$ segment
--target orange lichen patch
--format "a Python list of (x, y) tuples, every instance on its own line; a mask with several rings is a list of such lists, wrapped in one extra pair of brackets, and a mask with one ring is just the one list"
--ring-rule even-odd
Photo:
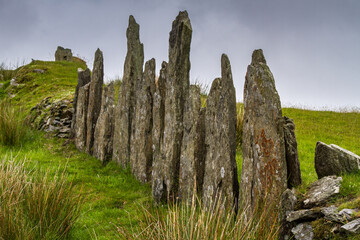
[(267, 139), (265, 133), (264, 129), (262, 129), (261, 134), (261, 149), (263, 152), (265, 157), (269, 157), (274, 147), (274, 144), (271, 138)]

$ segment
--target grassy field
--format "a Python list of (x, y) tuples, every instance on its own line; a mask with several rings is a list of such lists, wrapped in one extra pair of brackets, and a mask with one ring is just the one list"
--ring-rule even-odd
[[(64, 171), (67, 179), (75, 184), (74, 189), (75, 193), (83, 192), (85, 199), (82, 204), (81, 214), (70, 233), (70, 239), (117, 239), (116, 227), (121, 226), (128, 229), (138, 226), (137, 218), (143, 212), (142, 207), (148, 208), (152, 206), (151, 193), (151, 187), (147, 184), (141, 184), (132, 177), (129, 169), (121, 170), (114, 162), (104, 166), (96, 159), (76, 150), (73, 143), (49, 137), (38, 131), (28, 130), (23, 140), (15, 146), (0, 145), (0, 158), (11, 155), (20, 161), (27, 158), (26, 169), (35, 170), (41, 174), (49, 173), (53, 175), (60, 171)], [(290, 108), (284, 108), (282, 114), (294, 119), (296, 127), (296, 133), (303, 184), (298, 188), (300, 193), (303, 193), (309, 184), (318, 179), (314, 167), (314, 157), (316, 142), (321, 141), (327, 144), (333, 143), (360, 155), (360, 113), (356, 112), (348, 113), (342, 113), (327, 111), (313, 111)], [(71, 98), (75, 89), (77, 76), (76, 72), (78, 67), (86, 68), (81, 62), (63, 62), (59, 63), (36, 61), (28, 65), (16, 70), (19, 86), (15, 89), (10, 90), (11, 94), (17, 93), (12, 99), (13, 103), (24, 106), (27, 111), (34, 106), (44, 98), (50, 96), (57, 98)], [(343, 175), (344, 180), (341, 189), (341, 194), (332, 201), (343, 207), (360, 207), (360, 174)], [(4, 79), (4, 87), (0, 91), (0, 96), (3, 100), (8, 96), (9, 86), (10, 79)], [(240, 172), (242, 159), (241, 152), (237, 151), (237, 160)], [(45, 74), (33, 73), (32, 69), (46, 69)]]

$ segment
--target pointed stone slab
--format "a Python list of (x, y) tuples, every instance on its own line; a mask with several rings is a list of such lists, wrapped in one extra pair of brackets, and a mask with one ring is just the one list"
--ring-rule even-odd
[(92, 154), (93, 150), (94, 134), (96, 123), (100, 113), (101, 107), (102, 90), (103, 84), (103, 74), (104, 76), (103, 67), (103, 53), (98, 48), (95, 53), (94, 63), (90, 85), (89, 98), (89, 102), (87, 116), (87, 129), (86, 152)]
[(201, 194), (202, 184), (203, 184), (205, 153), (205, 111), (201, 109), (200, 87), (195, 85), (190, 86), (189, 96), (186, 102), (184, 112), (184, 133), (182, 143), (180, 162), (179, 193), (179, 198), (183, 200), (191, 200), (194, 193), (195, 194)]
[(130, 160), (130, 143), (134, 117), (135, 113), (135, 105), (136, 101), (135, 90), (138, 81), (141, 81), (144, 59), (144, 54), (143, 45), (140, 41), (139, 34), (139, 29), (140, 27), (136, 22), (133, 16), (130, 16), (126, 36), (127, 34), (127, 53), (124, 65), (124, 74), (122, 83), (119, 92), (119, 96), (115, 112), (115, 124), (113, 146), (113, 159), (124, 168), (126, 168)]
[(206, 116), (205, 123), (206, 135), (205, 139), (206, 145), (205, 175), (204, 177), (203, 194), (206, 205), (214, 199), (220, 196), (230, 201), (237, 203), (239, 192), (239, 187), (236, 162), (235, 158), (236, 150), (236, 125), (237, 119), (235, 89), (233, 83), (230, 63), (227, 55), (223, 54), (221, 58), (221, 78), (218, 78), (213, 81), (207, 101)]
[(267, 192), (268, 196), (267, 201), (279, 200), (281, 195), (287, 186), (287, 176), (285, 152), (284, 134), (282, 113), (280, 99), (275, 87), (275, 82), (272, 74), (266, 63), (262, 50), (254, 50), (252, 57), (252, 62), (248, 67), (245, 79), (244, 94), (244, 113), (243, 136), (243, 159), (241, 179), (241, 185), (242, 207), (247, 208), (248, 217), (252, 217), (252, 211), (258, 202), (260, 204)]
[(97, 158), (104, 164), (108, 162), (111, 158), (112, 154), (113, 141), (114, 119), (115, 97), (114, 86), (112, 81), (111, 83), (103, 88), (102, 100), (101, 107), (101, 111), (98, 118), (94, 134), (94, 140), (93, 155)]
[(151, 168), (153, 159), (152, 142), (153, 114), (153, 97), (155, 89), (155, 60), (154, 58), (146, 62), (143, 77), (136, 88), (136, 98), (135, 117), (133, 121), (134, 128), (131, 137), (131, 145), (130, 164), (133, 175), (140, 181), (144, 183), (150, 181), (151, 177)]
[(75, 136), (74, 136), (76, 148), (80, 151), (85, 151), (86, 147), (87, 125), (87, 113), (88, 109), (89, 97), (90, 83), (89, 83), (84, 86), (79, 88), (79, 91), (77, 103), (76, 115)]
[(88, 68), (85, 70), (79, 68), (77, 72), (78, 74), (78, 83), (75, 92), (74, 96), (73, 105), (74, 112), (72, 118), (71, 129), (70, 138), (73, 138), (75, 135), (76, 115), (77, 104), (79, 92), (80, 87), (81, 87), (87, 84), (91, 81), (91, 76), (90, 71)]

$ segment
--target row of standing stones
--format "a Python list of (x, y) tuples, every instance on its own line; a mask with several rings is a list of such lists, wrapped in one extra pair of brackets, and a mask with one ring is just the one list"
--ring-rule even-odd
[[(275, 86), (274, 78), (266, 62), (262, 50), (255, 50), (245, 78), (244, 99), (243, 139), (242, 143), (243, 161), (240, 187), (238, 181), (236, 159), (236, 101), (230, 62), (224, 53), (221, 58), (221, 78), (217, 78), (213, 81), (207, 100), (206, 108), (201, 107), (200, 89), (189, 81), (190, 62), (189, 58), (192, 29), (186, 10), (179, 13), (172, 25), (169, 40), (169, 61), (162, 64), (159, 76), (156, 82), (154, 59), (147, 61), (143, 71), (144, 59), (144, 50), (139, 38), (139, 26), (131, 15), (127, 31), (127, 53), (124, 66), (124, 75), (116, 105), (113, 83), (103, 86), (103, 56), (99, 48), (95, 54), (93, 71), (79, 69), (74, 101), (74, 112), (71, 124), (71, 135), (77, 148), (96, 157), (105, 163), (111, 160), (115, 161), (123, 168), (130, 166), (133, 175), (141, 182), (151, 182), (154, 201), (158, 203), (170, 199), (191, 200), (195, 192), (207, 205), (218, 196), (229, 201), (233, 206), (245, 209), (248, 219), (252, 217), (257, 203), (270, 199), (281, 202), (282, 226), (279, 239), (288, 239), (293, 236), (297, 239), (312, 239), (311, 230), (302, 223), (326, 214), (317, 214), (315, 218), (304, 215), (303, 211), (314, 212), (311, 208), (325, 203), (330, 196), (339, 192), (341, 178), (326, 176), (359, 170), (360, 157), (334, 145), (327, 146), (319, 141), (316, 148), (316, 170), (320, 180), (312, 184), (302, 205), (306, 210), (294, 211), (297, 201), (294, 191), (289, 189), (301, 184), (300, 166), (298, 156), (294, 121), (282, 115), (280, 99)], [(68, 50), (63, 54), (57, 53), (59, 60), (64, 60)], [(330, 160), (337, 163), (329, 166)]]

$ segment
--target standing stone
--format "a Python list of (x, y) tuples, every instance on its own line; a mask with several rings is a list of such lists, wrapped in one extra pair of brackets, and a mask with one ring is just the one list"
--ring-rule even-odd
[(135, 106), (136, 102), (135, 89), (137, 82), (141, 81), (144, 61), (144, 54), (143, 45), (140, 41), (139, 36), (139, 26), (136, 22), (133, 16), (130, 16), (126, 36), (127, 34), (127, 53), (124, 65), (124, 74), (122, 83), (119, 92), (119, 96), (115, 112), (115, 125), (113, 145), (113, 159), (124, 168), (126, 168), (130, 160), (130, 143), (134, 117), (135, 113)]
[(89, 98), (90, 83), (89, 83), (84, 86), (79, 88), (78, 100), (77, 101), (76, 115), (75, 134), (75, 144), (76, 148), (80, 151), (85, 151), (86, 147), (87, 121), (87, 117)]
[(189, 96), (185, 104), (184, 115), (184, 120), (183, 124), (184, 128), (184, 133), (182, 143), (180, 162), (179, 189), (179, 198), (186, 200), (186, 199), (191, 200), (192, 196), (197, 193), (200, 194), (202, 188), (204, 172), (205, 150), (205, 111), (201, 109), (200, 86), (191, 85), (190, 87)]
[(91, 81), (91, 76), (90, 71), (88, 68), (85, 70), (79, 68), (77, 72), (78, 74), (78, 83), (75, 92), (74, 96), (73, 105), (74, 113), (72, 117), (71, 129), (70, 138), (73, 138), (75, 135), (76, 115), (77, 104), (79, 92), (80, 87), (81, 87), (87, 84)]
[(336, 145), (332, 144), (328, 145), (324, 143), (319, 141), (316, 145), (315, 154), (315, 168), (319, 179), (325, 176), (335, 175), (339, 175), (342, 173), (348, 173), (355, 172), (360, 170), (360, 156), (357, 155), (351, 152)]
[(288, 117), (284, 116), (284, 126), (285, 148), (286, 157), (287, 173), (287, 178), (288, 188), (290, 188), (295, 187), (301, 184), (301, 177), (300, 164), (298, 156), (297, 146), (297, 142), (295, 134), (295, 125), (293, 119), (289, 119)]
[(229, 200), (233, 200), (236, 205), (239, 194), (239, 187), (236, 161), (235, 157), (236, 153), (236, 127), (237, 121), (236, 104), (235, 89), (233, 83), (230, 63), (227, 55), (223, 54), (221, 58), (221, 78), (218, 78), (213, 81), (207, 101), (206, 117), (205, 121), (206, 135), (205, 139), (206, 145), (206, 149), (205, 172), (203, 189), (205, 202), (209, 202), (216, 197), (221, 196)]
[(136, 98), (135, 117), (133, 120), (133, 126), (137, 126), (132, 128), (131, 141), (131, 149), (130, 160), (131, 170), (134, 176), (140, 181), (145, 183), (151, 180), (151, 170), (153, 157), (152, 144), (153, 113), (153, 97), (155, 89), (155, 59), (152, 59), (146, 62), (143, 77), (138, 83), (136, 90)]
[(280, 212), (281, 218), (280, 227), (278, 237), (279, 240), (290, 240), (292, 235), (291, 230), (294, 226), (295, 228), (295, 223), (288, 222), (286, 219), (287, 215), (291, 212), (294, 211), (296, 203), (297, 203), (297, 198), (295, 193), (295, 189), (291, 190), (290, 189), (286, 189), (283, 193), (281, 197), (281, 214)]
[(101, 106), (102, 91), (103, 83), (103, 53), (98, 48), (95, 53), (95, 57), (92, 75), (90, 85), (89, 100), (87, 120), (87, 129), (86, 152), (92, 154), (93, 150), (94, 134), (95, 128), (99, 114), (100, 114)]
[[(190, 20), (186, 11), (180, 12), (172, 24), (172, 29), (169, 38), (169, 62), (167, 68), (166, 91), (165, 105), (164, 136), (161, 148), (162, 154), (164, 158), (164, 164), (162, 164), (162, 169), (155, 169), (158, 176), (153, 182), (153, 187), (154, 199), (161, 199), (164, 194), (169, 198), (175, 198), (178, 190), (179, 179), (180, 156), (183, 133), (183, 120), (184, 104), (189, 92), (190, 50), (192, 31)], [(162, 179), (161, 183), (157, 185), (159, 179)], [(166, 188), (166, 194), (164, 191)]]
[(247, 216), (251, 217), (257, 203), (261, 204), (267, 193), (267, 202), (278, 201), (281, 195), (287, 186), (287, 169), (286, 164), (283, 122), (280, 99), (275, 87), (275, 82), (272, 74), (266, 63), (262, 50), (260, 49), (254, 51), (252, 55), (252, 62), (248, 67), (245, 79), (244, 94), (244, 113), (243, 136), (243, 159), (241, 179), (241, 192), (243, 207), (248, 209)]
[(153, 99), (153, 121), (152, 138), (153, 147), (152, 145), (153, 153), (152, 178), (152, 185), (153, 195), (155, 202), (159, 202), (166, 199), (165, 193), (167, 192), (163, 188), (165, 185), (162, 173), (163, 173), (162, 167), (165, 163), (165, 159), (162, 154), (161, 145), (163, 141), (164, 135), (164, 125), (165, 105), (166, 87), (165, 87), (167, 76), (167, 64), (164, 60), (160, 72), (159, 77), (156, 83), (156, 88)]
[(98, 118), (95, 129), (94, 136), (94, 148), (93, 155), (100, 160), (104, 164), (110, 160), (112, 155), (113, 139), (114, 121), (115, 95), (113, 81), (108, 86), (104, 86), (103, 90), (101, 107), (101, 111)]
[(64, 49), (63, 47), (59, 46), (58, 47), (55, 53), (55, 61), (71, 61), (72, 59), (72, 54), (71, 49)]

